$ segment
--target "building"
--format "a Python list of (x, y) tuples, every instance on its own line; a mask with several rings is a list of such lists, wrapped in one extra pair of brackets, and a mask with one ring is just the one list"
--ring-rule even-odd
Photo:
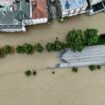
[(105, 0), (87, 0), (88, 2), (89, 7), (88, 14), (91, 15), (92, 15), (99, 12), (104, 11), (105, 11)]
[(59, 64), (59, 67), (63, 68), (66, 67), (76, 67), (81, 66), (96, 65), (100, 65), (98, 64), (103, 65), (105, 64), (105, 52), (104, 54), (105, 50), (105, 45), (96, 45), (98, 46), (93, 46), (84, 48), (81, 52), (74, 52), (70, 50), (65, 51), (64, 53), (60, 55), (60, 58), (62, 62), (63, 63)]
[(30, 13), (31, 11), (30, 19), (26, 19), (24, 22), (26, 25), (30, 25), (35, 24), (33, 25), (37, 24), (46, 23), (48, 22), (48, 5), (47, 0), (30, 0)]
[(76, 15), (85, 13), (86, 11), (86, 7), (87, 9), (88, 4), (86, 0), (56, 0), (56, 2), (58, 14), (60, 17), (66, 17), (67, 15), (67, 17)]
[(36, 24), (47, 23), (48, 19), (48, 15), (47, 0), (0, 0), (0, 31), (5, 32), (15, 32), (26, 31), (26, 30), (25, 26), (28, 25)]

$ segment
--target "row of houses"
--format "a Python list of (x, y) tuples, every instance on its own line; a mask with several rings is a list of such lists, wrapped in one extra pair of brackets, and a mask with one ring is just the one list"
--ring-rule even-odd
[[(49, 14), (49, 1), (51, 0), (0, 0), (0, 31), (5, 32), (13, 32), (26, 31), (25, 25), (33, 25), (38, 24), (47, 23), (50, 17)], [(55, 5), (57, 10), (57, 14), (59, 17), (74, 16), (80, 14), (86, 13), (90, 15), (101, 11), (105, 11), (105, 0), (52, 0), (55, 1)]]

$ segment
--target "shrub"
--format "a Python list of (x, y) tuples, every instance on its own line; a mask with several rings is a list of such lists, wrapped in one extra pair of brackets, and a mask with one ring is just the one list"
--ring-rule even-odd
[(22, 45), (24, 46), (23, 47), (26, 54), (28, 54), (28, 55), (33, 53), (33, 46), (30, 44), (26, 43)]
[(52, 71), (52, 74), (55, 74), (55, 71)]
[(89, 65), (89, 69), (92, 71), (94, 71), (96, 69), (96, 65)]
[(64, 43), (58, 40), (58, 38), (56, 38), (56, 40), (54, 42), (55, 49), (53, 50), (58, 51), (59, 51), (63, 49), (64, 49)]
[(0, 58), (4, 57), (5, 55), (1, 47), (0, 49)]
[(49, 43), (49, 41), (46, 45), (46, 49), (49, 53), (50, 52), (55, 50), (55, 45), (53, 43)]
[(27, 70), (25, 73), (26, 76), (31, 76), (32, 74), (31, 70)]
[(10, 54), (13, 52), (13, 47), (12, 47), (9, 45), (4, 45), (6, 46), (2, 47), (3, 52), (5, 55)]
[(69, 32), (66, 38), (67, 40), (67, 44), (70, 46), (71, 50), (76, 51), (80, 51), (84, 48), (85, 38), (82, 31), (80, 30), (73, 30)]
[(38, 74), (37, 73), (36, 71), (33, 71), (33, 74), (34, 76)]
[(86, 41), (85, 39), (85, 44), (89, 46), (93, 45), (97, 45), (98, 43), (98, 33), (97, 35), (98, 31), (97, 29), (86, 29), (84, 33), (85, 37)]
[(36, 51), (41, 52), (45, 51), (44, 50), (44, 47), (39, 43), (37, 43), (34, 47)]
[(78, 68), (76, 67), (72, 67), (72, 71), (74, 72), (78, 72)]
[(21, 53), (25, 53), (25, 51), (24, 47), (19, 45), (19, 46), (16, 47), (16, 52), (20, 54)]
[(96, 66), (97, 69), (101, 69), (101, 66), (99, 65)]

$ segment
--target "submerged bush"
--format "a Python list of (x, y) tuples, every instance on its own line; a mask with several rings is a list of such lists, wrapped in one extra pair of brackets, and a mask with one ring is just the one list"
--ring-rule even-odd
[(97, 69), (101, 69), (101, 66), (99, 65), (96, 66)]
[(34, 76), (37, 75), (37, 72), (33, 70), (33, 74)]
[(25, 52), (25, 50), (23, 46), (18, 45), (16, 48), (16, 52), (20, 54), (26, 53)]
[(12, 47), (9, 45), (4, 45), (6, 46), (2, 47), (3, 52), (5, 55), (13, 53), (13, 47)]
[(44, 47), (39, 43), (37, 43), (34, 47), (35, 51), (39, 52), (43, 52), (44, 51)]
[(88, 66), (91, 71), (94, 71), (96, 69), (96, 65), (90, 65)]
[(26, 54), (28, 54), (28, 55), (33, 53), (33, 46), (30, 44), (26, 43), (22, 45), (24, 46), (23, 47)]
[(74, 72), (78, 72), (78, 68), (76, 67), (72, 67), (72, 71)]
[(31, 76), (32, 74), (31, 70), (27, 70), (25, 73), (26, 76)]

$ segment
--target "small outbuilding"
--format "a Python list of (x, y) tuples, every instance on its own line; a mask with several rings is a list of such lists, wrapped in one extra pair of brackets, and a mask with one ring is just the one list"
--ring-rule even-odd
[(105, 11), (105, 0), (87, 0), (88, 2), (89, 7), (88, 5), (89, 8), (87, 9), (89, 9), (88, 12), (89, 15), (93, 15), (93, 14), (103, 11)]
[(98, 64), (103, 65), (105, 64), (105, 45), (96, 45), (98, 46), (93, 46), (84, 48), (81, 52), (74, 52), (70, 50), (65, 51), (64, 53), (60, 55), (60, 58), (62, 62), (62, 63), (58, 66), (62, 68), (63, 67), (74, 67), (75, 66), (76, 67), (81, 66), (96, 65), (100, 65)]
[(62, 17), (67, 17), (76, 15), (85, 13), (86, 11), (86, 7), (87, 9), (88, 4), (86, 0), (56, 0), (57, 11), (59, 16)]

